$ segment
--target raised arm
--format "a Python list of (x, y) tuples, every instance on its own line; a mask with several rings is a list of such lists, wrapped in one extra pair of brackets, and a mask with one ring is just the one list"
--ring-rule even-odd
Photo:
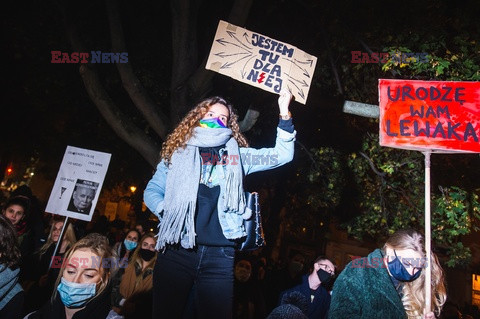
[(280, 113), (280, 117), (279, 124), (277, 128), (277, 136), (274, 148), (264, 148), (260, 149), (248, 148), (240, 148), (243, 168), (246, 175), (256, 172), (275, 168), (283, 165), (289, 162), (293, 159), (294, 151), (295, 131), (292, 123), (291, 114), (289, 111), (289, 105), (293, 95), (287, 90), (283, 89), (280, 93), (278, 100), (278, 104)]

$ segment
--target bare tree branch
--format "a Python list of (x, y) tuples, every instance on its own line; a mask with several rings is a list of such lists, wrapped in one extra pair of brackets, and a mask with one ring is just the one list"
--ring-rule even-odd
[(82, 65), (79, 71), (88, 94), (104, 118), (118, 136), (133, 148), (137, 150), (144, 158), (149, 163), (153, 166), (155, 165), (158, 159), (160, 149), (151, 138), (147, 136), (144, 132), (134, 125), (126, 115), (119, 111), (115, 104), (104, 89), (97, 73), (91, 69), (86, 65)]
[(323, 40), (327, 50), (329, 60), (331, 67), (337, 86), (338, 91), (342, 96), (344, 93), (341, 82), (338, 72), (329, 44), (327, 36), (327, 34), (324, 27), (322, 25), (320, 28), (322, 35)]
[[(206, 56), (203, 61), (200, 67), (198, 68), (190, 79), (188, 84), (196, 96), (201, 97), (205, 95), (209, 90), (211, 83), (211, 81), (216, 74), (215, 72), (205, 69), (208, 56)], [(253, 0), (236, 0), (233, 5), (229, 15), (228, 22), (238, 26), (244, 26), (248, 16)]]
[[(145, 160), (153, 166), (156, 164), (160, 149), (151, 138), (136, 126), (126, 115), (121, 112), (109, 96), (102, 84), (97, 73), (89, 66), (82, 64), (79, 70), (81, 76), (87, 91), (87, 92), (101, 114), (118, 136), (143, 156)], [(74, 51), (81, 52), (86, 52), (77, 34), (74, 26), (67, 17), (66, 7), (62, 7), (63, 15), (67, 33), (69, 39)]]
[[(153, 100), (138, 78), (134, 73), (130, 62), (126, 63), (117, 63), (116, 65), (122, 80), (123, 86), (129, 95), (131, 99), (137, 108), (143, 115), (145, 119), (161, 139), (165, 140), (168, 130), (168, 119), (159, 109), (158, 105)], [(107, 13), (109, 18), (110, 29), (112, 48), (114, 52), (126, 52), (125, 42), (117, 0), (106, 0)]]
[(320, 169), (313, 155), (297, 138), (295, 142), (297, 144), (303, 149), (312, 162), (312, 166), (313, 166), (315, 170), (319, 171)]
[(199, 98), (189, 84), (190, 78), (198, 66), (197, 33), (197, 14), (200, 0), (171, 0), (170, 4), (172, 16), (172, 68), (170, 113), (173, 120), (178, 122), (191, 106), (195, 100)]
[(377, 175), (382, 178), (383, 178), (387, 175), (383, 172), (383, 173), (379, 171), (378, 170), (375, 166), (373, 162), (365, 153), (361, 152), (360, 151), (360, 155), (366, 159), (368, 161), (369, 165), (376, 175)]
[[(195, 31), (197, 26), (197, 9), (200, 1), (178, 0), (171, 0), (172, 18), (173, 54), (172, 72), (171, 97), (171, 111), (177, 121), (186, 112), (193, 102), (208, 94), (211, 88), (213, 78), (216, 74), (212, 71), (205, 69), (207, 57), (205, 57), (200, 65), (198, 65), (197, 49), (197, 35)], [(233, 5), (229, 17), (229, 22), (238, 25), (244, 25), (251, 7), (252, 0), (236, 0)]]
[(257, 120), (260, 114), (260, 112), (249, 108), (245, 116), (242, 121), (239, 122), (240, 132), (245, 132), (249, 130), (253, 127)]

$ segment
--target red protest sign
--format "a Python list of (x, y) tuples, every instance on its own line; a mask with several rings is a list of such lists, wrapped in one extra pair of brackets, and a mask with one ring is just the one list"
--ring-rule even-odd
[(416, 150), (433, 150), (450, 152), (454, 151), (463, 152), (480, 152), (480, 82), (428, 81), (379, 79), (380, 128), (380, 145), (398, 148)]

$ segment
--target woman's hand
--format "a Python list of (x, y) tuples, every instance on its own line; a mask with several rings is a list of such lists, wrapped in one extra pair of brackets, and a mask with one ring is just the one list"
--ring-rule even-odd
[(280, 92), (279, 94), (278, 103), (280, 112), (280, 116), (285, 116), (289, 114), (289, 105), (292, 98), (292, 94), (291, 93), (287, 88), (283, 88)]
[(430, 312), (426, 314), (425, 314), (423, 318), (426, 319), (434, 319), (436, 318), (434, 312)]

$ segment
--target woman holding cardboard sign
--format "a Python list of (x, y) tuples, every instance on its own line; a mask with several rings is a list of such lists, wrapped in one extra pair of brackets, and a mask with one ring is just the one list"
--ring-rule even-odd
[(288, 91), (282, 91), (278, 100), (281, 118), (278, 128), (275, 148), (251, 149), (241, 133), (233, 107), (221, 97), (214, 97), (204, 100), (191, 110), (169, 136), (163, 146), (157, 170), (147, 186), (144, 195), (145, 204), (158, 216), (160, 221), (156, 248), (162, 252), (158, 256), (154, 272), (154, 318), (181, 318), (186, 308), (194, 311), (200, 318), (231, 318), (233, 297), (233, 270), (236, 244), (245, 236), (243, 221), (249, 217), (245, 212), (245, 199), (243, 185), (243, 175), (275, 168), (291, 161), (293, 157), (295, 134), (288, 107), (292, 96)]

